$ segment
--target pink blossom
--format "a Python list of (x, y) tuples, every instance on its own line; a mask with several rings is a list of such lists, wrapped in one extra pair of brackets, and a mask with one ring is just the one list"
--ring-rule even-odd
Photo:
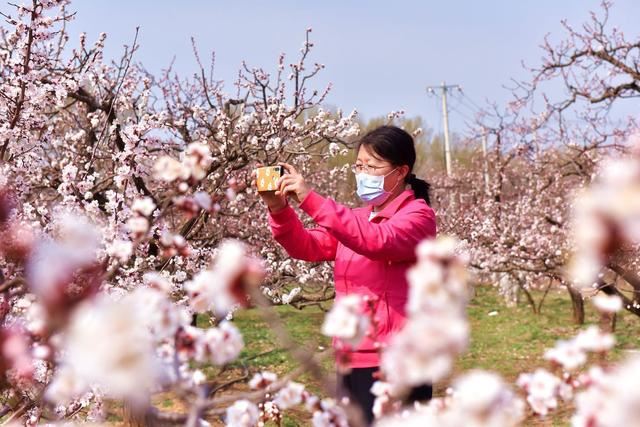
[(198, 336), (195, 345), (195, 359), (201, 362), (207, 361), (217, 365), (224, 365), (236, 359), (239, 355), (244, 346), (242, 336), (237, 328), (231, 322), (223, 321), (218, 327), (208, 329), (202, 334)]
[(499, 427), (516, 426), (524, 419), (524, 404), (502, 380), (498, 375), (489, 372), (479, 371), (471, 371), (456, 380), (453, 385), (454, 389), (450, 412), (447, 416), (450, 425), (460, 425), (488, 427), (492, 426)]
[(409, 270), (408, 277), (410, 286), (407, 307), (409, 316), (402, 330), (392, 336), (381, 357), (381, 368), (386, 378), (395, 388), (407, 388), (435, 382), (445, 377), (450, 371), (456, 356), (466, 349), (468, 343), (469, 329), (464, 310), (468, 298), (466, 266), (468, 256), (459, 254), (459, 246), (457, 240), (444, 236), (434, 240), (426, 240), (420, 243), (417, 249), (418, 263)]
[(365, 312), (365, 303), (360, 295), (352, 294), (340, 298), (336, 300), (333, 307), (325, 317), (322, 327), (322, 333), (325, 335), (338, 338), (348, 343), (352, 346), (357, 346), (365, 336), (370, 326), (370, 319)]
[(518, 386), (525, 389), (527, 393), (527, 400), (533, 411), (543, 416), (547, 414), (549, 410), (557, 408), (557, 399), (559, 395), (561, 380), (544, 369), (539, 368), (532, 374), (520, 374), (517, 381)]
[(224, 315), (237, 304), (242, 305), (247, 305), (247, 295), (251, 288), (256, 288), (262, 280), (264, 272), (261, 262), (252, 257), (247, 255), (245, 245), (238, 241), (226, 240), (218, 249), (213, 266), (209, 269), (201, 271), (190, 281), (185, 284), (185, 288), (189, 294), (191, 307), (195, 310), (201, 312), (211, 309), (218, 315)]
[(206, 175), (213, 160), (211, 156), (209, 147), (203, 144), (195, 143), (189, 144), (185, 153), (184, 164), (190, 172), (190, 175), (197, 180), (202, 180)]
[(143, 217), (137, 216), (133, 216), (127, 220), (126, 224), (128, 229), (132, 234), (134, 238), (139, 238), (145, 235), (149, 229), (150, 225), (148, 219)]
[(346, 414), (342, 408), (336, 404), (336, 402), (332, 399), (323, 399), (319, 404), (319, 409), (313, 412), (312, 421), (313, 427), (348, 427), (348, 424)]
[(281, 388), (277, 393), (273, 401), (280, 408), (284, 410), (302, 403), (304, 398), (305, 386), (302, 384), (294, 382), (288, 382), (285, 387)]
[(640, 385), (637, 374), (640, 367), (640, 358), (635, 357), (626, 360), (609, 372), (600, 372), (594, 376), (585, 389), (575, 396), (576, 411), (571, 421), (573, 427), (580, 427), (599, 426), (604, 427), (635, 426), (640, 416), (639, 404), (640, 400)]
[(418, 256), (418, 263), (408, 271), (408, 278), (410, 285), (407, 309), (410, 314), (416, 314), (442, 311), (459, 310), (463, 308), (468, 298), (467, 277), (467, 257), (457, 253), (458, 245), (456, 240), (446, 235), (433, 240), (425, 240), (420, 243), (416, 251)]
[(278, 378), (277, 374), (267, 371), (264, 371), (254, 374), (253, 378), (249, 382), (250, 388), (254, 389), (258, 389), (265, 388), (274, 383)]
[(8, 188), (0, 182), (0, 225), (4, 225), (10, 220), (13, 215), (14, 211), (16, 207), (16, 197), (14, 193)]
[(163, 258), (170, 258), (177, 255), (185, 257), (189, 256), (191, 252), (190, 248), (186, 240), (182, 235), (178, 234), (173, 234), (165, 230), (160, 237), (159, 241), (159, 245), (161, 249)]
[(153, 212), (156, 208), (156, 205), (150, 197), (143, 197), (145, 198), (136, 199), (131, 206), (131, 210), (145, 217), (150, 217)]
[(111, 244), (107, 249), (107, 253), (112, 257), (118, 259), (118, 261), (122, 263), (126, 263), (131, 256), (133, 252), (133, 246), (130, 241), (118, 240), (114, 240)]
[(169, 182), (172, 182), (179, 179), (186, 180), (189, 176), (189, 170), (187, 166), (169, 156), (164, 156), (157, 160), (154, 166), (155, 178)]
[(70, 313), (70, 309), (82, 301), (96, 293), (103, 279), (104, 267), (96, 261), (96, 254), (84, 247), (75, 245), (73, 240), (67, 244), (63, 244), (56, 242), (42, 242), (36, 246), (27, 264), (27, 279), (30, 289), (39, 299), (48, 315), (48, 327), (55, 327), (65, 322)]
[(95, 301), (85, 303), (74, 312), (65, 335), (65, 350), (62, 362), (77, 375), (79, 382), (86, 384), (100, 384), (108, 395), (121, 398), (125, 397), (141, 404), (158, 380), (157, 362), (154, 357), (151, 336), (145, 327), (148, 323), (138, 308), (145, 302), (138, 300), (142, 294), (128, 296), (117, 302), (102, 297)]
[(603, 332), (597, 326), (593, 325), (582, 331), (574, 338), (574, 339), (577, 346), (581, 348), (585, 351), (596, 352), (604, 352), (612, 349), (615, 344), (615, 338), (612, 334)]
[(555, 347), (546, 351), (544, 355), (544, 358), (553, 362), (562, 367), (568, 371), (572, 371), (584, 364), (587, 358), (583, 347), (575, 340), (561, 340), (556, 343)]
[(259, 414), (258, 406), (247, 400), (238, 400), (226, 410), (226, 417), (225, 421), (227, 427), (253, 427), (257, 425)]
[(143, 279), (144, 283), (150, 287), (158, 290), (168, 295), (172, 290), (173, 286), (167, 278), (161, 274), (157, 272), (148, 272), (143, 275)]
[(31, 349), (31, 345), (24, 331), (15, 327), (4, 328), (0, 329), (0, 371), (4, 373), (8, 370), (12, 370), (17, 377), (21, 379), (31, 380), (34, 372), (34, 363)]
[(461, 353), (468, 345), (469, 328), (465, 318), (455, 315), (448, 315), (442, 314), (436, 317), (426, 316), (415, 316), (408, 320), (403, 329), (394, 335), (382, 353), (381, 368), (389, 382), (400, 387), (412, 387), (439, 381), (449, 373), (453, 365), (455, 356)]

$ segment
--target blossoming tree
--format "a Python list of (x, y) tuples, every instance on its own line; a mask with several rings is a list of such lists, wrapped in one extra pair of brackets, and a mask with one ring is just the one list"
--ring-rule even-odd
[[(541, 301), (535, 302), (529, 290), (533, 287), (547, 288), (560, 283), (568, 288), (576, 306), (576, 321), (582, 321), (582, 299), (566, 273), (571, 247), (570, 240), (572, 192), (590, 183), (600, 159), (628, 150), (627, 138), (638, 129), (637, 116), (621, 117), (617, 106), (630, 106), (630, 100), (640, 96), (638, 84), (639, 41), (608, 25), (611, 3), (604, 1), (599, 13), (592, 13), (589, 21), (577, 28), (563, 21), (565, 36), (557, 43), (547, 36), (542, 47), (544, 56), (540, 64), (530, 67), (531, 80), (515, 83), (512, 100), (505, 109), (494, 104), (479, 113), (471, 138), (476, 141), (484, 136), (490, 142), (486, 159), (478, 152), (478, 161), (452, 178), (437, 178), (436, 187), (456, 193), (457, 202), (452, 204), (445, 193), (437, 210), (442, 212), (443, 228), (468, 242), (472, 253), (472, 266), (489, 280), (499, 283), (507, 295), (514, 296), (513, 287), (522, 289), (534, 311), (538, 311)], [(611, 293), (619, 291), (638, 296), (638, 250), (629, 249), (608, 260), (602, 270)], [(488, 175), (488, 185), (484, 185), (484, 174)], [(635, 314), (634, 304), (626, 304)]]
[[(105, 34), (90, 46), (84, 34), (72, 48), (64, 24), (73, 18), (65, 0), (34, 0), (8, 14), (0, 43), (0, 318), (1, 416), (30, 425), (59, 420), (102, 422), (109, 399), (125, 400), (132, 423), (203, 425), (218, 415), (231, 427), (282, 421), (282, 412), (304, 404), (315, 426), (361, 425), (361, 416), (350, 404), (329, 398), (333, 385), (313, 357), (295, 346), (271, 308), (273, 301), (312, 303), (330, 298), (330, 288), (321, 285), (317, 295), (304, 295), (279, 287), (285, 277), (328, 282), (328, 266), (306, 271), (269, 245), (262, 210), (247, 183), (254, 164), (294, 159), (328, 194), (340, 191), (335, 177), (345, 169), (322, 170), (328, 157), (339, 155), (358, 131), (354, 115), (321, 110), (327, 91), (314, 90), (309, 83), (324, 66), (307, 64), (312, 46), (309, 29), (298, 59), (289, 65), (281, 55), (274, 73), (244, 65), (238, 75), (236, 96), (230, 97), (202, 64), (194, 78), (185, 79), (168, 70), (156, 78), (135, 63), (136, 39), (117, 63), (106, 63), (102, 54)], [(525, 401), (534, 413), (544, 414), (575, 395), (575, 425), (616, 425), (633, 418), (638, 404), (637, 383), (626, 381), (639, 363), (634, 359), (617, 367), (601, 364), (580, 376), (589, 352), (603, 357), (615, 342), (610, 334), (591, 328), (559, 344), (545, 355), (555, 372), (540, 369), (519, 379), (525, 399), (495, 373), (474, 371), (455, 378), (451, 392), (425, 405), (405, 406), (406, 394), (415, 386), (441, 380), (450, 374), (454, 359), (469, 345), (465, 306), (469, 297), (468, 262), (547, 275), (576, 247), (571, 278), (583, 288), (604, 279), (597, 274), (628, 245), (638, 245), (638, 142), (634, 154), (607, 167), (580, 199), (575, 240), (550, 229), (563, 228), (567, 211), (548, 205), (526, 209), (527, 204), (573, 188), (559, 175), (534, 173), (578, 150), (580, 161), (592, 160), (587, 149), (536, 151), (536, 144), (515, 145), (518, 126), (511, 124), (494, 133), (506, 146), (496, 148), (496, 164), (502, 168), (480, 209), (469, 214), (470, 219), (493, 215), (477, 229), (467, 219), (446, 226), (484, 244), (465, 251), (450, 237), (420, 243), (417, 263), (409, 273), (410, 291), (407, 325), (381, 350), (381, 380), (374, 387), (379, 425), (517, 425), (525, 417)], [(281, 377), (269, 372), (255, 372), (244, 394), (221, 395), (229, 383), (202, 373), (206, 364), (221, 370), (237, 358), (246, 343), (232, 320), (234, 310), (252, 305), (262, 312), (283, 346), (294, 355), (301, 368)], [(369, 302), (356, 297), (339, 300), (326, 316), (322, 332), (352, 346), (365, 337), (376, 324), (368, 315)], [(170, 391), (185, 403), (186, 413), (171, 413), (152, 407), (149, 397), (157, 391)], [(596, 299), (600, 311), (613, 311), (633, 305), (620, 294)], [(323, 389), (319, 396), (294, 380), (303, 371), (311, 372)], [(538, 239), (519, 230), (543, 226), (551, 233)], [(207, 313), (211, 324), (205, 329), (193, 324), (193, 315)], [(506, 186), (511, 176), (529, 190), (520, 194)], [(551, 143), (551, 127), (542, 127), (533, 125)], [(609, 198), (605, 207), (593, 203), (604, 194)], [(612, 91), (624, 97), (633, 86)], [(537, 214), (519, 223), (519, 214)], [(487, 233), (497, 236), (491, 247)], [(451, 205), (448, 215), (463, 203)]]

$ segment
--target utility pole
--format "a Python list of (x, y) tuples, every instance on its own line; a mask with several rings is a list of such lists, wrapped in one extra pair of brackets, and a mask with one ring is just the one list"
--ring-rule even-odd
[(442, 102), (442, 109), (444, 126), (445, 160), (446, 172), (449, 177), (451, 174), (451, 152), (449, 132), (447, 97), (447, 92), (453, 89), (463, 90), (459, 85), (448, 85), (444, 82), (439, 86), (431, 86), (427, 87), (427, 92), (434, 95), (437, 89), (441, 90)]

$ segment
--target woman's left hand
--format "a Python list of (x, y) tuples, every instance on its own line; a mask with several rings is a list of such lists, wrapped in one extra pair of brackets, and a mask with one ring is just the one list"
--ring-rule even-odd
[(304, 200), (311, 190), (305, 181), (304, 177), (291, 165), (286, 163), (277, 163), (280, 165), (288, 172), (281, 176), (276, 183), (276, 187), (279, 189), (274, 193), (277, 195), (284, 195), (285, 197), (292, 196), (299, 204)]

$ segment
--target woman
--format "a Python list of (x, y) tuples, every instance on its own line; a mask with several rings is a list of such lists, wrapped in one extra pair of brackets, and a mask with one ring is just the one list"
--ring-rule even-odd
[[(276, 192), (260, 193), (269, 208), (269, 223), (274, 237), (293, 258), (310, 261), (335, 261), (334, 270), (336, 298), (355, 293), (372, 297), (375, 302), (374, 317), (375, 330), (357, 348), (349, 350), (335, 346), (338, 360), (348, 360), (351, 369), (348, 374), (339, 376), (341, 388), (363, 411), (369, 422), (373, 419), (372, 409), (374, 397), (370, 390), (379, 366), (379, 343), (387, 342), (392, 334), (401, 328), (405, 320), (405, 308), (408, 292), (406, 271), (415, 261), (415, 249), (420, 240), (436, 237), (436, 216), (429, 204), (429, 184), (417, 178), (412, 172), (416, 158), (413, 138), (406, 132), (394, 126), (382, 126), (366, 134), (358, 143), (356, 164), (352, 167), (356, 177), (358, 195), (368, 207), (351, 209), (316, 193), (292, 165), (281, 163), (287, 172), (278, 180)], [(286, 202), (289, 197), (299, 202), (299, 207), (313, 218), (318, 227), (306, 230), (295, 212)], [(414, 389), (409, 399), (422, 400), (431, 398), (431, 386)]]

